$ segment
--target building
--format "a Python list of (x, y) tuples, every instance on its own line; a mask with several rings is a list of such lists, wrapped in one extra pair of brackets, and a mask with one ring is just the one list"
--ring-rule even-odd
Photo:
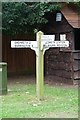
[[(51, 48), (50, 50), (46, 51), (46, 63), (47, 65), (46, 70), (47, 68), (46, 73), (49, 75), (53, 75), (57, 77), (61, 77), (61, 81), (62, 80), (66, 82), (73, 82), (73, 80), (80, 80), (80, 16), (77, 10), (73, 8), (75, 7), (74, 6), (70, 6), (66, 4), (63, 4), (63, 9), (62, 7), (61, 11), (56, 11), (54, 14), (53, 12), (48, 14), (47, 17), (47, 19), (50, 21), (45, 25), (43, 26), (43, 30), (45, 34), (55, 34), (56, 38), (56, 40), (60, 40), (60, 34), (65, 34), (66, 36), (66, 40), (68, 40), (70, 44), (69, 48)], [(57, 14), (61, 14), (61, 20), (57, 21), (56, 19), (57, 15), (56, 17)], [(60, 19), (59, 15), (58, 18), (59, 19)]]

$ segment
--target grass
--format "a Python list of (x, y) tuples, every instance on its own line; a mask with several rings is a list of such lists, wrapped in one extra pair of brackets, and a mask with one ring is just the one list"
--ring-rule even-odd
[[(35, 88), (36, 88), (35, 84), (21, 84), (18, 83), (14, 84), (9, 84), (8, 87), (8, 94), (3, 96), (2, 97), (2, 118), (77, 118), (78, 116), (78, 91), (77, 87), (64, 87), (56, 86), (45, 85), (44, 94), (44, 100), (40, 101), (37, 100), (35, 90), (36, 92)], [(0, 114), (1, 116), (1, 111)], [(0, 98), (1, 100), (1, 96)]]

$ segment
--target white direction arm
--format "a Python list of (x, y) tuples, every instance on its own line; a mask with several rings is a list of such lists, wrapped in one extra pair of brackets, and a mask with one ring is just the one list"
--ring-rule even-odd
[(44, 47), (43, 50), (44, 48), (57, 47), (69, 47), (69, 41), (49, 41), (45, 42), (45, 45), (43, 42), (44, 46), (43, 44)]
[(53, 48), (58, 47), (69, 47), (69, 41), (42, 41), (42, 43), (41, 47), (42, 45), (41, 50), (42, 48), (45, 54), (45, 51), (49, 49), (50, 48), (51, 48), (55, 47)]
[(11, 48), (33, 48), (37, 47), (37, 42), (35, 41), (11, 41)]
[(30, 48), (36, 52), (36, 56), (38, 54), (37, 49), (38, 49), (37, 46), (37, 41), (11, 41), (11, 48)]

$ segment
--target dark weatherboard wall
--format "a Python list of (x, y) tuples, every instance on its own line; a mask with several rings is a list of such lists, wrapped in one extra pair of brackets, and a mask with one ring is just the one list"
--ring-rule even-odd
[(36, 62), (35, 57), (35, 52), (32, 50), (27, 48), (27, 49), (16, 48), (12, 49), (10, 43), (11, 45), (11, 40), (28, 40), (26, 41), (30, 40), (34, 40), (34, 37), (30, 35), (31, 36), (24, 36), (26, 35), (22, 36), (24, 35), (18, 35), (20, 36), (13, 37), (7, 36), (3, 36), (2, 45), (2, 54), (3, 52), (2, 57), (3, 61), (8, 63), (8, 75), (16, 75), (21, 74), (19, 75), (23, 74), (27, 74), (26, 75), (30, 74), (34, 74), (35, 72), (35, 60)]

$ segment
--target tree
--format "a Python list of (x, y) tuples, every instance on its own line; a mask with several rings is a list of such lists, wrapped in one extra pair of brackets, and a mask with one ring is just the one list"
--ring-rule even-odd
[(79, 11), (80, 13), (80, 0), (79, 1), (75, 3), (73, 3), (77, 5)]
[[(58, 3), (50, 2), (52, 3), (45, 2), (47, 3), (43, 2), (45, 3), (39, 2), (35, 3), (31, 2), (33, 3), (29, 2), (2, 2), (2, 32), (6, 34), (13, 34), (11, 35), (22, 33), (20, 34), (25, 33), (23, 34), (29, 33), (33, 33), (34, 30), (36, 29), (36, 30), (40, 29), (40, 28), (42, 25), (47, 23), (49, 21), (45, 18), (45, 14), (49, 12), (56, 11), (54, 10), (59, 10), (61, 9), (61, 5)], [(76, 0), (75, 2), (69, 2), (72, 0), (68, 0), (68, 3), (66, 4), (72, 5), (70, 6), (75, 5), (79, 12), (80, 10), (80, 0)]]
[(13, 34), (25, 33), (23, 34), (29, 33), (31, 33), (35, 30), (33, 29), (40, 29), (40, 26), (43, 24), (47, 23), (49, 21), (45, 18), (45, 14), (48, 12), (51, 12), (55, 10), (60, 10), (61, 6), (62, 5), (57, 4), (53, 3), (55, 4), (49, 3), (38, 3), (40, 2), (35, 3), (31, 3), (27, 2), (28, 3), (22, 2), (3, 2), (2, 5), (2, 29), (3, 33), (15, 35)]

